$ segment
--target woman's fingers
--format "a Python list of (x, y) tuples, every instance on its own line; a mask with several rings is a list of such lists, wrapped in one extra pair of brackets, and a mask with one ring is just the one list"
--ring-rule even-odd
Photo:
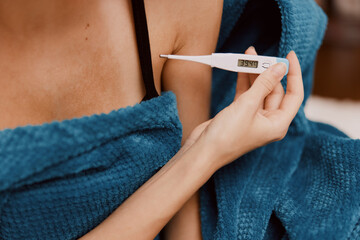
[[(256, 79), (259, 75), (260, 74), (252, 74), (251, 73), (247, 74), (247, 75), (249, 83), (250, 88), (251, 87), (253, 83), (254, 83)], [(248, 52), (244, 52), (247, 54), (252, 55), (258, 55), (255, 48), (253, 47), (251, 47)], [(264, 105), (263, 107), (264, 104), (263, 103), (260, 105), (260, 109), (263, 109)]]
[[(250, 74), (246, 73), (239, 72), (238, 75), (236, 88), (236, 92), (234, 100), (238, 98), (238, 97), (249, 89), (250, 85), (249, 75)], [(253, 55), (257, 55), (256, 54), (255, 48), (251, 46), (245, 52), (245, 54)]]
[(234, 99), (235, 100), (242, 94), (248, 90), (250, 86), (248, 79), (246, 75), (246, 73), (238, 73), (237, 83), (236, 87), (236, 91)]
[(302, 102), (304, 98), (304, 90), (302, 78), (301, 68), (297, 57), (294, 51), (292, 51), (288, 54), (287, 58), (290, 64), (289, 68), (289, 72), (287, 76), (287, 86), (286, 93), (280, 105), (280, 110), (284, 111), (288, 117), (288, 120), (290, 123), (297, 113)]
[[(259, 75), (260, 74), (248, 74), (248, 78), (250, 83), (250, 87), (251, 86)], [(258, 55), (255, 48), (253, 47), (252, 47), (247, 50), (249, 51), (244, 53), (246, 54), (253, 55)]]
[(278, 109), (282, 101), (285, 94), (282, 84), (279, 82), (274, 89), (265, 99), (264, 104), (264, 108), (266, 111), (270, 111)]
[[(248, 79), (250, 83), (250, 86), (252, 86), (252, 85), (256, 79), (259, 75), (260, 74), (248, 74)], [(254, 47), (251, 49), (250, 49), (248, 53), (245, 54), (254, 55), (258, 55)]]
[(265, 98), (271, 93), (281, 80), (285, 74), (286, 73), (286, 69), (287, 67), (285, 63), (277, 63), (261, 74), (257, 78), (249, 90), (248, 93), (251, 97), (259, 106), (263, 103)]

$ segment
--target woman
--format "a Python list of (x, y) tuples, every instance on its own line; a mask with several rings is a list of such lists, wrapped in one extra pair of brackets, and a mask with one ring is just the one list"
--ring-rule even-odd
[[(150, 37), (155, 87), (158, 92), (172, 90), (177, 97), (179, 115), (183, 128), (182, 148), (165, 166), (142, 186), (102, 223), (86, 235), (84, 239), (135, 239), (150, 239), (155, 237), (165, 225), (164, 234), (166, 239), (201, 239), (198, 196), (197, 191), (215, 171), (244, 154), (258, 147), (283, 138), (303, 99), (303, 90), (300, 66), (295, 54), (291, 52), (288, 57), (290, 64), (286, 96), (280, 83), (285, 73), (285, 65), (278, 64), (259, 76), (239, 74), (236, 95), (233, 103), (209, 121), (211, 71), (208, 67), (198, 64), (160, 59), (158, 54), (202, 55), (214, 52), (219, 32), (223, 1), (169, 1), (159, 0), (145, 2)], [(108, 113), (112, 110), (139, 103), (145, 94), (137, 51), (133, 19), (130, 1), (51, 1), (39, 0), (30, 2), (20, 0), (16, 1), (2, 1), (0, 5), (1, 77), (0, 112), (4, 112), (0, 121), (1, 129), (68, 119), (99, 113)], [(255, 48), (249, 48), (246, 54), (256, 54)]]

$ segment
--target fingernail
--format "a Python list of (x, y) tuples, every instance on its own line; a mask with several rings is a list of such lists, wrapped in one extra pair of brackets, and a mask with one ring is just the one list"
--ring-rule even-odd
[(256, 50), (254, 46), (250, 46), (248, 49), (248, 50), (252, 50), (257, 54)]
[(287, 66), (285, 63), (280, 62), (280, 63), (275, 64), (272, 69), (272, 70), (275, 74), (275, 75), (279, 77), (283, 77), (285, 75)]

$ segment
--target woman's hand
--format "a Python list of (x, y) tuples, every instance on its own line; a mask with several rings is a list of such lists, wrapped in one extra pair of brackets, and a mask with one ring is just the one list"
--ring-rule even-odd
[[(284, 138), (291, 122), (295, 116), (303, 100), (304, 94), (300, 64), (295, 53), (292, 50), (287, 57), (290, 63), (289, 72), (287, 78), (287, 88), (286, 95), (280, 82), (286, 72), (286, 65), (283, 63), (279, 63), (271, 67), (266, 71), (259, 75), (240, 73), (238, 75), (236, 93), (234, 100), (231, 104), (220, 112), (212, 119), (199, 125), (192, 133), (183, 147), (188, 147), (201, 140), (214, 156), (214, 169), (218, 169), (234, 160), (245, 153), (274, 141), (280, 140)], [(255, 49), (251, 47), (244, 53), (249, 54), (256, 54)]]

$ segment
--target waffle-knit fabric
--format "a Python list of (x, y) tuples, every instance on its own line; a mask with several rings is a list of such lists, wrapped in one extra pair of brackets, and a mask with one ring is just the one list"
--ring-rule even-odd
[(5, 130), (0, 132), (0, 239), (75, 239), (83, 235), (99, 224), (129, 196), (147, 180), (175, 154), (180, 147), (182, 132), (181, 124), (178, 117), (175, 95), (171, 92), (165, 92), (162, 96), (125, 108), (106, 114), (97, 115), (36, 126), (19, 127), (14, 130)]
[[(11, 130), (0, 131), (0, 239), (77, 239), (102, 221), (173, 156), (180, 147), (182, 127), (178, 117), (175, 94), (167, 92), (158, 97), (134, 106), (103, 114), (34, 126), (21, 127)], [(350, 139), (333, 127), (307, 120), (303, 109), (306, 99), (290, 128), (285, 139), (253, 151), (219, 170), (200, 190), (202, 231), (204, 240), (218, 239), (358, 239), (360, 232), (360, 177), (360, 141)], [(219, 52), (242, 52), (250, 45), (255, 45), (260, 54), (283, 56), (294, 49), (300, 59), (307, 98), (311, 91), (314, 61), (325, 31), (326, 17), (319, 7), (311, 0), (225, 0), (221, 30), (217, 50)], [(235, 92), (236, 74), (214, 70), (211, 111), (213, 116), (231, 102)], [(268, 29), (272, 32), (281, 29), (278, 41), (270, 41), (271, 37), (266, 35)], [(275, 19), (275, 24), (265, 25)], [(267, 6), (271, 2), (275, 7)], [(286, 78), (282, 83), (286, 87)]]

